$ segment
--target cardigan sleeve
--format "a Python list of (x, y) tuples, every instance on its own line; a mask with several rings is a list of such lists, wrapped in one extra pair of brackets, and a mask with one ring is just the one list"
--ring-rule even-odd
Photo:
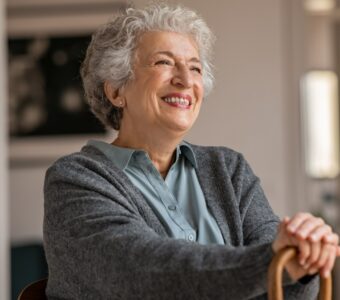
[(232, 175), (232, 179), (236, 197), (239, 205), (239, 212), (241, 217), (244, 245), (259, 244), (257, 243), (271, 242), (275, 237), (280, 220), (273, 211), (261, 186), (259, 178), (254, 174), (248, 163), (240, 153), (238, 156), (236, 167)]
[(125, 191), (123, 180), (114, 174), (103, 174), (103, 166), (72, 157), (58, 162), (47, 171), (45, 182), (44, 244), (49, 270), (47, 294), (51, 299), (214, 299), (251, 299), (266, 292), (266, 271), (273, 255), (270, 243), (241, 247), (234, 247), (218, 245), (201, 245), (183, 240), (176, 240), (161, 236), (149, 227), (131, 200), (131, 195)]
[[(269, 203), (261, 186), (259, 178), (255, 175), (247, 162), (241, 154), (239, 154), (237, 166), (233, 175), (233, 184), (235, 187), (235, 193), (238, 200), (240, 213), (242, 224), (243, 236), (244, 240), (243, 242), (245, 246), (263, 244), (274, 240), (280, 220), (274, 213)], [(318, 284), (319, 280), (318, 276), (306, 276), (295, 283), (290, 279), (288, 274), (285, 274), (286, 284), (284, 289), (285, 299), (314, 299), (318, 290)]]

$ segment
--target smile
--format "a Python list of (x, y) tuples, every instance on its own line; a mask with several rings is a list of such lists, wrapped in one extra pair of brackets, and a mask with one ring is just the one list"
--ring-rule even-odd
[(162, 99), (162, 100), (170, 104), (176, 104), (185, 106), (189, 106), (190, 105), (190, 101), (187, 99), (176, 97), (165, 97), (163, 98)]

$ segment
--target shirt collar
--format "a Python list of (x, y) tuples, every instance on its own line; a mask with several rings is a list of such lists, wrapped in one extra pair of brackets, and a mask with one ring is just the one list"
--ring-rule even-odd
[(95, 147), (105, 154), (111, 161), (113, 161), (116, 166), (122, 170), (126, 168), (128, 165), (134, 152), (138, 151), (134, 149), (120, 147), (101, 141), (94, 140), (90, 140), (87, 144)]
[[(135, 149), (119, 147), (102, 141), (93, 140), (89, 140), (87, 144), (95, 147), (105, 154), (110, 160), (114, 162), (117, 167), (123, 170), (128, 166), (133, 155), (138, 152), (144, 152), (146, 151)], [(197, 162), (196, 157), (192, 148), (187, 142), (183, 141), (176, 147), (176, 157), (175, 162), (177, 162), (181, 154), (183, 154), (193, 166), (195, 168), (197, 168)]]
[(178, 151), (179, 150), (176, 155), (176, 161), (178, 158), (179, 154), (183, 154), (189, 161), (193, 166), (195, 168), (197, 168), (197, 162), (195, 154), (191, 146), (187, 142), (183, 141), (177, 146)]

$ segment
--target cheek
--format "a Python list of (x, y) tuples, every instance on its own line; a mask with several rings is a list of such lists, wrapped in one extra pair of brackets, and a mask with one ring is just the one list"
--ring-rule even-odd
[(204, 89), (202, 85), (198, 85), (196, 88), (196, 96), (199, 100), (200, 104), (203, 100), (204, 92)]
[(167, 85), (168, 85), (169, 81), (168, 77), (164, 76), (164, 74), (160, 74), (159, 76), (156, 76), (151, 79), (147, 80), (142, 87), (143, 91), (142, 92), (146, 97), (148, 96), (152, 98), (160, 96), (164, 90)]
[(171, 70), (169, 67), (166, 67), (162, 68), (158, 68), (153, 70), (153, 72), (152, 77), (154, 81), (160, 83), (169, 81), (172, 77), (173, 75)]
[(166, 78), (169, 77), (168, 73), (170, 72), (165, 72), (164, 70), (156, 69), (149, 71), (148, 74), (144, 74), (143, 78), (142, 76), (142, 80), (143, 80), (145, 85), (156, 86), (166, 79)]
[(204, 93), (204, 89), (203, 80), (202, 76), (199, 76), (195, 78), (195, 83), (194, 85), (197, 93), (202, 94)]

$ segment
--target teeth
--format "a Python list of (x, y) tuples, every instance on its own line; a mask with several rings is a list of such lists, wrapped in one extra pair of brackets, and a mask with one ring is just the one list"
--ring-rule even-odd
[(182, 98), (175, 97), (172, 97), (168, 98), (163, 98), (164, 101), (168, 103), (177, 103), (181, 105), (186, 105), (187, 107), (190, 103), (189, 100)]

